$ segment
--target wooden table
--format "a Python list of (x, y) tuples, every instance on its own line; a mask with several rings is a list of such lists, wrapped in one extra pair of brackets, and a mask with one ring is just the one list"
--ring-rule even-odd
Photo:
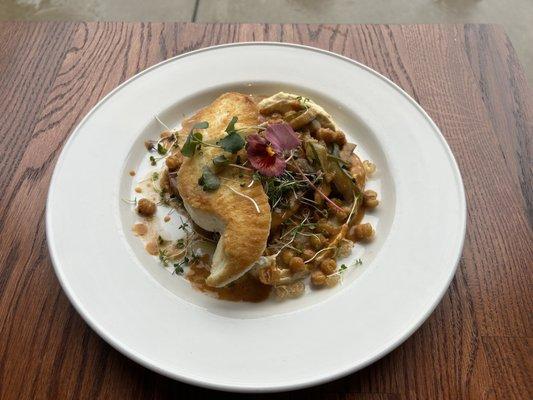
[(363, 62), (396, 82), (424, 107), (441, 129), (456, 157), (464, 179), (469, 215), (464, 251), (456, 276), (440, 305), (424, 325), (397, 350), (365, 369), (329, 384), (289, 394), (279, 394), (280, 398), (407, 399), (493, 399), (532, 398), (532, 273), (533, 263), (532, 218), (532, 143), (533, 111), (530, 92), (511, 44), (501, 27), (490, 25), (301, 25), (126, 23), (0, 23), (0, 398), (5, 399), (40, 398), (67, 398), (162, 399), (180, 395), (204, 397), (227, 395), (182, 384), (152, 372), (125, 358), (97, 336), (82, 320), (63, 293), (54, 274), (47, 250), (44, 221), (45, 202), (51, 173), (64, 141), (79, 121), (105, 94), (134, 74), (166, 58), (198, 48), (228, 42), (265, 40), (301, 43), (330, 50)]

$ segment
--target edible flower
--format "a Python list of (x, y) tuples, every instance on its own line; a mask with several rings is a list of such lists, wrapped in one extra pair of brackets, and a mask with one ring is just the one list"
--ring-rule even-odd
[(263, 175), (268, 176), (280, 176), (285, 171), (286, 165), (286, 161), (284, 157), (284, 152), (294, 149), (300, 145), (300, 140), (290, 125), (284, 122), (280, 123), (269, 124), (266, 128), (264, 137), (257, 134), (248, 136), (247, 141), (247, 152), (248, 158), (252, 166)]

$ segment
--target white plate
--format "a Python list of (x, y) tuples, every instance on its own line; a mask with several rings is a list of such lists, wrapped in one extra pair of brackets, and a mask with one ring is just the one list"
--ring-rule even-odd
[[(421, 325), (442, 298), (454, 274), (461, 252), (465, 231), (466, 209), (461, 176), (449, 147), (430, 117), (399, 87), (367, 67), (332, 53), (308, 47), (273, 43), (243, 43), (208, 48), (181, 55), (150, 68), (124, 83), (99, 102), (76, 128), (61, 153), (51, 183), (47, 205), (47, 234), (50, 252), (58, 278), (73, 305), (95, 331), (118, 350), (143, 365), (169, 377), (205, 387), (238, 391), (275, 391), (299, 388), (335, 379), (368, 365), (398, 346)], [(147, 164), (143, 141), (156, 136), (160, 130), (154, 115), (171, 125), (228, 90), (271, 95), (279, 90), (298, 92), (313, 99), (327, 108), (358, 148), (357, 152), (377, 163), (378, 172), (369, 185), (381, 193), (380, 209), (365, 218), (376, 226), (377, 239), (369, 246), (357, 246), (352, 258), (363, 258), (363, 266), (345, 272), (343, 284), (333, 289), (315, 291), (297, 300), (254, 304), (219, 301), (193, 290), (185, 279), (171, 275), (143, 250), (140, 241), (130, 233), (135, 214), (121, 199), (131, 197), (135, 179), (129, 176), (128, 171), (146, 169)]]

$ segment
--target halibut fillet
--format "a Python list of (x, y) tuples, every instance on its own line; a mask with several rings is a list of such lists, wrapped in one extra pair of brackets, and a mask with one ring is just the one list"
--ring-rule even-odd
[[(219, 148), (202, 146), (201, 151), (197, 151), (192, 157), (186, 158), (178, 173), (177, 180), (177, 188), (193, 221), (203, 229), (221, 234), (213, 257), (211, 271), (205, 283), (213, 287), (222, 287), (243, 275), (259, 260), (265, 249), (270, 230), (271, 216), (269, 202), (260, 182), (255, 182), (249, 187), (252, 177), (251, 171), (229, 166), (218, 174), (221, 184), (217, 190), (210, 192), (204, 191), (198, 182), (204, 166), (213, 167), (212, 159), (221, 154), (230, 155)], [(227, 135), (225, 131), (233, 116), (238, 117), (237, 128), (245, 126), (256, 126), (259, 122), (259, 109), (250, 97), (239, 93), (224, 93), (211, 104), (183, 122), (182, 134), (188, 134), (194, 124), (204, 121), (209, 122), (209, 128), (201, 130), (204, 142), (214, 143)], [(256, 203), (234, 192), (234, 190), (253, 199)], [(243, 188), (238, 182), (246, 182)], [(255, 204), (260, 208), (258, 213)]]

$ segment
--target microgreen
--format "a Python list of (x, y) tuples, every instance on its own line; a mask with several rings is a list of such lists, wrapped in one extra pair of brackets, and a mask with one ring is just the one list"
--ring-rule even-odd
[(169, 259), (166, 250), (162, 249), (159, 249), (159, 253), (158, 256), (160, 261), (164, 266), (168, 266)]
[(189, 224), (180, 217), (181, 221), (181, 223), (178, 227), (179, 230), (187, 231), (189, 228)]
[(228, 165), (230, 160), (224, 155), (222, 154), (217, 156), (212, 160), (212, 161), (215, 167), (219, 168), (224, 166)]
[(157, 164), (154, 156), (150, 156), (149, 159), (151, 165), (154, 166)]
[(182, 264), (184, 262), (179, 262), (181, 263), (176, 263), (173, 265), (174, 269), (174, 273), (177, 274), (182, 274), (184, 271)]
[(165, 155), (167, 153), (167, 149), (160, 143), (158, 143), (157, 146), (157, 152), (161, 155)]
[(236, 153), (244, 147), (245, 142), (241, 135), (235, 131), (233, 131), (216, 143), (226, 151), (232, 153)]
[(310, 99), (306, 97), (301, 96), (297, 96), (296, 99), (297, 100), (298, 100), (301, 106), (306, 110), (310, 107), (308, 106), (310, 105), (306, 104), (310, 102)]
[(229, 134), (229, 133), (234, 132), (236, 131), (235, 127), (235, 123), (238, 121), (238, 117), (237, 116), (233, 116), (227, 127), (226, 126), (225, 132)]
[(363, 264), (363, 262), (361, 258), (357, 259), (352, 263), (352, 264), (348, 266), (345, 264), (344, 263), (340, 265), (339, 269), (336, 274), (341, 274), (345, 272), (349, 267), (359, 266)]
[(192, 157), (195, 153), (197, 149), (202, 143), (203, 135), (195, 130), (200, 129), (206, 129), (209, 127), (209, 123), (205, 120), (194, 125), (191, 130), (187, 137), (186, 141), (181, 149), (182, 154), (188, 157)]
[(212, 191), (217, 190), (220, 186), (220, 180), (211, 168), (204, 166), (202, 172), (202, 176), (199, 178), (198, 183), (203, 189), (205, 191)]

